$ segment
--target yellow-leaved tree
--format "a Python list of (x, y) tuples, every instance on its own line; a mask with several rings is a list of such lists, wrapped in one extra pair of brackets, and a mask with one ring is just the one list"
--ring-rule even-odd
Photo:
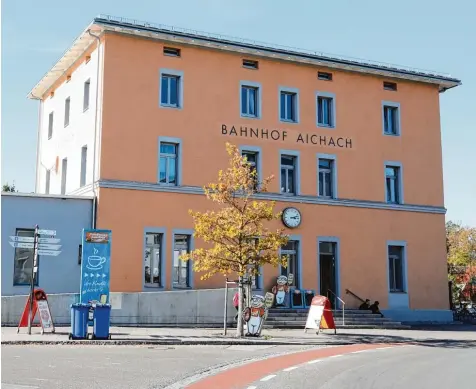
[(209, 184), (203, 188), (207, 198), (216, 204), (215, 209), (204, 212), (189, 211), (194, 221), (194, 236), (209, 244), (209, 248), (198, 248), (180, 258), (184, 260), (193, 259), (194, 270), (204, 273), (201, 278), (205, 279), (217, 274), (229, 275), (235, 273), (239, 276), (239, 301), (237, 331), (237, 336), (243, 336), (243, 324), (242, 319), (243, 303), (243, 277), (246, 273), (251, 276), (258, 275), (260, 266), (266, 264), (287, 266), (286, 258), (280, 258), (278, 250), (281, 246), (287, 243), (288, 237), (282, 228), (272, 230), (265, 225), (272, 221), (280, 218), (281, 213), (274, 211), (275, 202), (256, 199), (254, 195), (258, 192), (266, 192), (269, 182), (273, 179), (272, 175), (259, 183), (256, 169), (241, 154), (236, 146), (226, 143), (226, 150), (230, 157), (229, 166), (226, 170), (220, 170), (218, 174), (218, 182)]

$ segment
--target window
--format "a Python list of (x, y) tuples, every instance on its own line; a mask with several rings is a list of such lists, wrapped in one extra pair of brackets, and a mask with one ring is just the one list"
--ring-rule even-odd
[(49, 194), (50, 192), (50, 181), (51, 171), (49, 170), (46, 171), (45, 184), (45, 194)]
[(63, 194), (63, 196), (66, 192), (66, 188), (67, 170), (67, 158), (64, 158), (62, 161), (62, 168), (61, 187), (61, 194)]
[(385, 82), (384, 80), (383, 85), (384, 90), (395, 91), (397, 91), (397, 83), (391, 82)]
[(389, 275), (389, 286), (390, 292), (402, 293), (405, 292), (404, 271), (404, 265), (403, 254), (404, 248), (401, 246), (388, 246)]
[(64, 123), (64, 127), (66, 127), (69, 125), (70, 115), (70, 97), (68, 97), (65, 101), (65, 106)]
[(386, 179), (386, 199), (387, 203), (391, 203), (398, 204), (402, 202), (401, 195), (401, 168), (398, 166), (394, 166), (386, 165), (385, 169)]
[(253, 117), (255, 118), (259, 116), (258, 111), (258, 98), (259, 88), (251, 86), (246, 86), (242, 85), (241, 88), (241, 116), (249, 117)]
[(81, 162), (80, 181), (80, 187), (81, 187), (85, 186), (86, 182), (87, 162), (87, 146), (83, 146), (81, 150)]
[(318, 180), (319, 188), (318, 195), (322, 197), (334, 198), (335, 195), (333, 186), (334, 184), (334, 165), (335, 161), (330, 159), (324, 159), (318, 158)]
[(177, 185), (177, 163), (178, 145), (170, 143), (164, 143), (160, 142), (160, 152), (159, 175), (159, 183), (173, 185)]
[(162, 244), (163, 234), (159, 233), (151, 233), (147, 232), (145, 235), (145, 242), (144, 265), (144, 285), (151, 287), (162, 287)]
[(161, 105), (166, 107), (179, 108), (180, 106), (180, 76), (174, 75), (162, 74), (161, 79)]
[(288, 194), (297, 194), (296, 187), (296, 156), (285, 155), (281, 155), (281, 193)]
[(258, 61), (243, 59), (242, 64), (243, 67), (249, 69), (258, 69), (259, 65)]
[(176, 48), (164, 47), (163, 51), (164, 55), (176, 57), (180, 57), (181, 55), (181, 50)]
[(245, 157), (251, 171), (254, 172), (255, 182), (254, 188), (257, 189), (259, 182), (260, 176), (259, 178), (258, 169), (258, 152), (244, 151), (243, 151), (241, 156)]
[(54, 115), (54, 112), (52, 112), (49, 114), (48, 127), (48, 139), (51, 139), (53, 134)]
[(400, 122), (399, 105), (396, 103), (383, 103), (383, 117), (384, 135), (400, 135)]
[(335, 127), (335, 100), (333, 94), (323, 93), (318, 92), (317, 97), (317, 121), (318, 126), (325, 127)]
[(287, 256), (287, 266), (285, 269), (282, 265), (280, 271), (282, 275), (288, 276), (289, 274), (293, 274), (294, 278), (294, 285), (298, 288), (300, 287), (299, 282), (300, 277), (299, 276), (299, 269), (298, 256), (299, 242), (297, 241), (289, 240), (287, 244), (281, 248), (281, 256)]
[[(15, 248), (14, 261), (14, 266), (13, 285), (16, 286), (25, 285), (29, 285), (31, 281), (31, 277), (34, 257), (34, 248)], [(16, 229), (16, 236), (34, 238), (34, 229)], [(38, 285), (38, 277), (37, 275), (35, 282), (36, 285)]]
[(322, 72), (318, 72), (318, 79), (321, 80), (328, 81), (332, 81), (332, 73)]
[(90, 90), (90, 80), (87, 80), (84, 84), (84, 88), (83, 105), (83, 112), (87, 110), (88, 110), (89, 106)]
[(186, 235), (175, 235), (174, 238), (173, 265), (173, 286), (184, 287), (190, 287), (190, 262), (181, 260), (180, 257), (182, 255), (190, 252), (190, 236)]
[(296, 92), (286, 91), (280, 91), (280, 117), (281, 121), (294, 122), (298, 122), (297, 110), (298, 106), (297, 99), (298, 101), (298, 96)]

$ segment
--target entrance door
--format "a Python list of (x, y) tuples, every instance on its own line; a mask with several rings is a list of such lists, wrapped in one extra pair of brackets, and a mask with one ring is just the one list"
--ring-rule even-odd
[(336, 307), (337, 303), (334, 293), (337, 294), (336, 288), (337, 284), (336, 277), (336, 242), (319, 242), (319, 278), (320, 282), (319, 284), (320, 288), (319, 293), (320, 295), (328, 297), (331, 303), (333, 309)]

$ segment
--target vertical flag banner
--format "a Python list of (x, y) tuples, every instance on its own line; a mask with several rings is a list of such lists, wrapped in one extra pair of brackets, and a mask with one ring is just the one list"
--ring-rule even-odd
[(82, 240), (81, 284), (80, 285), (80, 303), (109, 303), (110, 275), (111, 241), (112, 230), (83, 229)]

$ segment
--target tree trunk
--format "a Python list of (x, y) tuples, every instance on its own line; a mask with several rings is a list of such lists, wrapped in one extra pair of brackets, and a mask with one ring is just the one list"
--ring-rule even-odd
[(238, 286), (239, 290), (239, 301), (238, 310), (237, 327), (237, 331), (236, 336), (239, 337), (243, 337), (243, 285), (243, 278), (241, 275), (239, 278), (239, 282)]

